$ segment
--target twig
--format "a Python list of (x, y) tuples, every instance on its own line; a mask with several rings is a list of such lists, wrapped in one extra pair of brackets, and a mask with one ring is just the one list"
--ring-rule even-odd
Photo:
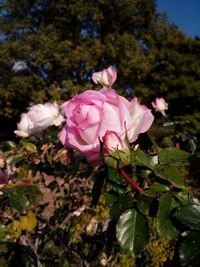
[(120, 171), (121, 174), (129, 184), (133, 186), (136, 190), (137, 191), (140, 193), (143, 193), (143, 189), (132, 180), (126, 173), (122, 168)]
[(158, 152), (160, 149), (158, 145), (154, 139), (154, 138), (150, 132), (147, 133), (147, 134), (155, 149), (157, 153), (158, 153)]

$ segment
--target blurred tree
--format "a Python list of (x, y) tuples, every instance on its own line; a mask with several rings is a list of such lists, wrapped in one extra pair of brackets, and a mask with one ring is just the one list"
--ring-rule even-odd
[[(155, 57), (155, 61), (151, 70), (143, 81), (146, 86), (152, 89), (150, 94), (155, 97), (159, 93), (171, 102), (170, 106), (174, 115), (189, 114), (193, 111), (194, 112), (200, 111), (199, 107), (200, 95), (200, 67), (199, 63), (200, 57), (200, 40), (188, 38), (180, 31), (175, 28), (169, 28), (162, 41), (156, 43), (156, 48), (158, 52)], [(149, 90), (146, 94), (149, 96)]]
[(164, 97), (169, 103), (169, 109), (168, 113), (175, 117), (177, 116), (183, 120), (189, 122), (189, 130), (192, 134), (199, 135), (200, 129), (200, 63), (200, 39), (196, 38), (194, 39), (188, 38), (180, 31), (176, 28), (168, 28), (168, 30), (165, 34), (163, 39), (158, 40), (156, 43), (156, 47), (157, 51), (152, 68), (142, 81), (141, 81), (144, 87), (141, 91), (145, 96), (152, 99), (158, 96)]
[[(86, 5), (85, 0), (19, 0), (1, 0), (0, 15), (0, 67), (1, 71), (0, 84), (0, 118), (11, 118), (15, 121), (19, 118), (19, 114), (24, 111), (29, 104), (54, 100), (64, 100), (83, 90), (92, 88), (91, 73), (115, 63), (118, 74), (118, 79), (115, 88), (129, 89), (127, 92), (139, 95), (146, 98), (150, 103), (152, 97), (160, 95), (166, 96), (168, 101), (183, 95), (191, 94), (196, 97), (197, 91), (197, 82), (194, 86), (193, 80), (199, 78), (198, 57), (199, 41), (186, 38), (175, 26), (170, 24), (166, 16), (156, 13), (156, 0), (88, 0)], [(181, 68), (182, 73), (177, 74)], [(177, 80), (182, 77), (182, 82)], [(186, 51), (187, 55), (182, 58)], [(178, 86), (185, 83), (185, 86)], [(190, 76), (195, 73), (195, 77)]]

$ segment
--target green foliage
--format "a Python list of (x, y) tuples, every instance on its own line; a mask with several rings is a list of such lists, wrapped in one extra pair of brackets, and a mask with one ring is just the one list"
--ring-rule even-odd
[(110, 168), (108, 168), (108, 180), (110, 184), (113, 189), (119, 192), (123, 192), (126, 186), (126, 183), (123, 178), (117, 170)]
[(191, 231), (184, 239), (181, 244), (179, 250), (181, 265), (184, 267), (198, 267), (200, 262), (200, 243), (199, 245), (200, 232), (198, 231)]
[(151, 215), (151, 207), (153, 204), (153, 202), (154, 198), (150, 197), (143, 196), (142, 198), (138, 199), (137, 203), (137, 207), (139, 211), (143, 214), (147, 216)]
[(122, 247), (125, 251), (127, 251), (134, 256), (140, 254), (141, 252), (145, 247), (148, 243), (149, 233), (147, 217), (139, 213), (135, 210), (128, 210), (122, 214), (119, 219), (117, 224), (116, 231), (116, 235), (119, 242)]
[(36, 145), (32, 144), (34, 143), (28, 142), (25, 140), (21, 140), (21, 145), (22, 143), (23, 148), (30, 152), (36, 153), (37, 152), (37, 148)]
[(132, 154), (132, 160), (136, 162), (136, 164), (147, 167), (148, 168), (152, 169), (154, 168), (156, 164), (153, 159), (153, 157), (152, 157), (148, 154), (147, 154), (141, 150), (136, 150), (138, 151), (133, 151)]
[[(174, 261), (174, 257), (184, 266), (195, 264), (199, 259), (198, 246), (190, 250), (186, 250), (187, 245), (193, 247), (197, 240), (193, 233), (199, 234), (199, 200), (194, 195), (198, 182), (193, 175), (193, 168), (198, 160), (198, 144), (191, 147), (189, 135), (185, 134), (184, 139), (180, 139), (180, 133), (175, 126), (173, 131), (164, 128), (162, 132), (152, 130), (149, 134), (139, 136), (138, 145), (146, 149), (131, 150), (132, 161), (130, 165), (125, 167), (124, 172), (117, 170), (103, 166), (93, 169), (79, 156), (63, 148), (58, 141), (58, 129), (51, 127), (44, 132), (42, 137), (32, 137), (21, 140), (17, 143), (10, 141), (1, 143), (0, 159), (1, 165), (0, 180), (2, 184), (0, 196), (2, 213), (0, 215), (0, 242), (12, 244), (22, 249), (20, 263), (27, 264), (35, 260), (38, 264), (60, 266), (75, 266), (86, 261), (92, 266), (96, 266), (102, 261), (108, 264), (126, 262), (128, 266), (139, 266), (159, 267)], [(9, 262), (19, 255), (15, 246)], [(32, 250), (29, 243), (30, 238), (36, 249)], [(29, 253), (27, 257), (23, 256), (28, 249)], [(125, 179), (124, 173), (129, 176), (129, 180)], [(21, 239), (26, 245), (22, 248)], [(169, 142), (162, 143), (167, 137)], [(180, 149), (170, 144), (179, 145)], [(2, 253), (2, 260), (6, 258)], [(124, 255), (123, 260), (118, 258)], [(41, 240), (46, 240), (45, 245)]]
[(176, 209), (173, 214), (173, 217), (177, 218), (180, 222), (181, 223), (191, 228), (192, 229), (200, 230), (200, 205), (194, 204), (186, 204), (188, 205), (184, 205)]
[(151, 185), (146, 193), (148, 196), (155, 196), (160, 193), (169, 191), (170, 190), (168, 186), (166, 185), (155, 182), (155, 183), (152, 184), (152, 187)]
[[(2, 104), (1, 108), (3, 116), (9, 117), (23, 110), (29, 102), (43, 102), (49, 99), (59, 100), (64, 97), (73, 95), (81, 90), (80, 86), (91, 86), (89, 77), (96, 66), (101, 67), (116, 63), (120, 66), (119, 71), (123, 73), (129, 81), (133, 72), (138, 68), (136, 63), (143, 58), (142, 64), (138, 70), (139, 73), (148, 68), (149, 55), (145, 56), (142, 51), (142, 46), (137, 42), (137, 38), (145, 38), (145, 33), (150, 26), (156, 16), (155, 11), (155, 4), (153, 0), (146, 3), (137, 0), (133, 1), (116, 1), (112, 4), (105, 1), (88, 1), (87, 5), (82, 1), (69, 1), (69, 3), (61, 0), (57, 1), (36, 1), (32, 2), (25, 0), (21, 1), (20, 5), (15, 1), (9, 0), (1, 5), (1, 9), (6, 13), (0, 18), (1, 30), (5, 37), (1, 42), (2, 79), (1, 80)], [(19, 60), (25, 60), (29, 69), (16, 73), (11, 72), (12, 65)], [(127, 85), (132, 83), (130, 80)], [(15, 99), (19, 100), (14, 102)]]
[(113, 200), (112, 206), (110, 210), (110, 218), (114, 220), (119, 218), (122, 213), (128, 208), (131, 208), (134, 204), (136, 201), (133, 197), (132, 195), (128, 194), (120, 194), (114, 199)]
[(27, 185), (23, 185), (25, 186), (21, 186), (12, 188), (5, 188), (4, 192), (6, 196), (7, 195), (10, 202), (11, 207), (14, 209), (23, 211), (28, 209), (29, 207), (30, 209), (30, 202), (34, 203), (34, 202), (40, 194), (40, 192), (36, 186)]
[(168, 165), (161, 165), (155, 170), (155, 174), (159, 177), (168, 181), (174, 186), (178, 188), (184, 188), (185, 186), (185, 184), (179, 173), (175, 167)]
[[(93, 88), (91, 81), (91, 73), (115, 63), (120, 78), (117, 82), (118, 88), (130, 88), (137, 95), (149, 100), (148, 105), (157, 96), (163, 96), (170, 104), (170, 114), (183, 115), (191, 121), (194, 128), (193, 131), (198, 130), (199, 114), (198, 109), (199, 97), (199, 55), (200, 39), (189, 39), (173, 25), (168, 20), (165, 15), (156, 13), (156, 0), (128, 0), (124, 1), (120, 0), (109, 2), (100, 0), (96, 1), (90, 0), (86, 6), (84, 1), (42, 1), (38, 0), (33, 2), (26, 0), (18, 1), (8, 0), (1, 3), (1, 9), (2, 15), (0, 19), (2, 38), (0, 42), (1, 71), (0, 88), (1, 95), (0, 112), (1, 119), (10, 118), (10, 123), (4, 125), (5, 130), (0, 129), (5, 134), (8, 128), (15, 128), (20, 113), (24, 111), (29, 103), (41, 103), (54, 100), (61, 102), (86, 88)], [(21, 60), (26, 61), (27, 69), (18, 72), (11, 71), (14, 63)], [(185, 108), (177, 109), (176, 103)]]
[(179, 205), (170, 194), (164, 194), (160, 199), (158, 214), (158, 232), (161, 237), (165, 237), (163, 236), (170, 237), (175, 237), (179, 235), (179, 232), (173, 224), (169, 216), (173, 209), (177, 207)]
[(159, 150), (158, 155), (160, 164), (171, 164), (177, 162), (182, 164), (182, 162), (187, 160), (190, 156), (190, 153), (187, 152), (180, 149), (178, 149), (173, 147), (169, 147), (164, 149)]

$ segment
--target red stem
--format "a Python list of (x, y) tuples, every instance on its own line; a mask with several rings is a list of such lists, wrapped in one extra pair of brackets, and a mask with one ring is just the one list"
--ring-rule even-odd
[(133, 186), (136, 190), (137, 191), (140, 193), (144, 192), (143, 191), (143, 189), (132, 180), (126, 173), (122, 168), (120, 171), (121, 174), (129, 184)]

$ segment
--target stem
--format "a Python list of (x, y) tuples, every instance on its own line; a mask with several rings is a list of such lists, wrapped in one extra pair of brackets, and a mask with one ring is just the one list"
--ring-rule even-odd
[(148, 132), (147, 134), (155, 149), (158, 154), (159, 149), (160, 149), (158, 145), (154, 139), (154, 138), (151, 133)]
[(126, 173), (122, 168), (120, 171), (121, 174), (129, 184), (133, 186), (136, 190), (137, 191), (140, 193), (144, 192), (143, 191), (143, 189), (132, 180)]

